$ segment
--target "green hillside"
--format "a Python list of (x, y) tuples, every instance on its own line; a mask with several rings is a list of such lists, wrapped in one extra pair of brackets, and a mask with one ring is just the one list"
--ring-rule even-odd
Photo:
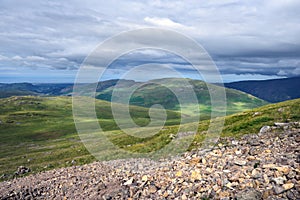
[[(292, 100), (275, 104), (271, 104), (261, 107), (228, 116), (225, 117), (225, 123), (222, 132), (221, 137), (239, 137), (245, 134), (259, 133), (260, 128), (266, 125), (274, 125), (275, 122), (290, 122), (300, 121), (300, 99), (295, 99), (297, 100)], [(115, 144), (133, 152), (144, 152), (151, 151), (159, 149), (169, 143), (171, 140), (170, 136), (172, 135), (176, 136), (178, 130), (178, 126), (171, 126), (167, 127), (156, 135), (155, 136), (145, 140), (145, 139), (134, 138), (125, 134), (120, 132), (111, 136), (111, 139)], [(200, 147), (206, 135), (210, 120), (203, 120), (205, 121), (200, 121), (197, 134), (195, 136), (194, 140), (189, 149)], [(188, 123), (190, 124), (185, 124), (183, 129), (189, 130), (191, 127), (197, 125), (194, 123)]]
[(55, 95), (59, 95), (64, 94), (70, 92), (73, 88), (73, 84), (63, 83), (48, 83), (50, 84), (44, 83), (36, 84), (28, 83), (24, 82), (26, 83), (11, 83), (3, 84), (5, 83), (0, 83), (0, 98), (5, 98), (13, 96), (22, 96), (29, 95), (38, 96)]
[[(33, 173), (54, 168), (86, 163), (96, 160), (85, 148), (76, 132), (72, 115), (72, 103), (70, 97), (32, 97), (13, 97), (0, 100), (0, 134), (1, 138), (0, 145), (0, 172), (1, 180), (14, 177), (12, 176), (17, 167), (22, 165), (30, 168)], [(300, 99), (297, 100), (289, 101), (276, 104), (272, 104), (226, 117), (225, 125), (222, 136), (239, 136), (246, 133), (257, 133), (262, 126), (285, 121), (300, 121)], [(177, 112), (168, 111), (168, 120), (165, 124), (173, 126), (166, 126), (157, 134), (148, 138), (137, 138), (126, 135), (118, 129), (112, 117), (110, 110), (110, 103), (104, 101), (96, 100), (96, 108), (99, 119), (99, 123), (107, 130), (106, 134), (115, 145), (133, 152), (149, 152), (160, 148), (171, 141), (171, 135), (176, 135), (179, 126), (173, 125), (179, 122), (179, 116)], [(131, 106), (132, 116), (135, 121), (141, 125), (146, 125), (149, 120), (148, 112), (146, 108)], [(204, 137), (209, 121), (200, 121), (198, 132), (191, 148), (199, 146)], [(195, 123), (185, 124), (186, 129), (195, 125)], [(108, 152), (107, 159), (116, 157), (118, 155), (111, 155)], [(118, 105), (120, 110), (125, 109), (122, 105)]]
[[(39, 97), (28, 96), (24, 97), (12, 97), (4, 99), (0, 99), (0, 134), (1, 138), (0, 143), (0, 175), (7, 171), (11, 172), (16, 169), (16, 166), (25, 165), (30, 167), (35, 171), (43, 170), (46, 165), (49, 168), (71, 164), (71, 160), (75, 159), (80, 163), (84, 163), (89, 162), (94, 159), (86, 150), (80, 141), (75, 129), (72, 112), (72, 101), (71, 97)], [(111, 103), (106, 101), (96, 100), (96, 110), (99, 122), (103, 130), (115, 130), (119, 129), (112, 116), (111, 109)], [(148, 109), (134, 106), (130, 106), (130, 110), (131, 116), (136, 123), (141, 126), (149, 124), (150, 119), (148, 113)], [(166, 125), (180, 124), (180, 114), (172, 111), (167, 111), (167, 120)], [(120, 112), (125, 111), (126, 107), (122, 105), (117, 105)]]
[[(186, 90), (189, 89), (189, 85), (191, 85), (199, 103), (199, 107), (202, 115), (202, 119), (210, 118), (211, 109), (210, 94), (206, 83), (198, 80), (174, 78), (162, 79), (152, 80), (146, 83), (134, 82), (127, 80), (120, 80), (120, 85), (108, 87), (102, 90), (97, 88), (97, 94), (96, 98), (108, 101), (112, 101), (112, 93), (118, 93), (115, 97), (114, 101), (118, 102), (122, 102), (126, 100), (126, 96), (132, 88), (136, 88), (130, 99), (130, 104), (133, 105), (146, 107), (150, 107), (155, 104), (162, 104), (166, 109), (175, 110), (181, 110), (182, 113), (192, 116), (195, 114), (193, 108), (189, 104), (194, 104), (191, 99), (189, 94), (185, 94)], [(227, 115), (262, 106), (268, 103), (251, 95), (250, 95), (237, 90), (225, 88), (227, 103)], [(186, 96), (185, 104), (180, 103), (173, 91), (174, 91), (183, 96)], [(220, 90), (221, 86), (211, 85), (212, 90)], [(125, 100), (121, 99), (125, 97)]]

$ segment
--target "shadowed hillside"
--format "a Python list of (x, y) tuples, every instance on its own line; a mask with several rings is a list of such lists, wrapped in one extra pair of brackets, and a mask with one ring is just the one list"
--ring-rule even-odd
[(226, 83), (224, 84), (226, 87), (236, 89), (250, 94), (266, 101), (276, 103), (274, 102), (279, 102), (293, 99), (300, 98), (300, 77), (293, 77), (295, 78), (276, 79), (272, 80), (252, 81), (242, 81), (238, 82)]

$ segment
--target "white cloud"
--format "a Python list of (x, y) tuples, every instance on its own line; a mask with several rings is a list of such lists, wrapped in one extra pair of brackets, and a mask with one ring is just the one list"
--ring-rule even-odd
[[(74, 69), (79, 66), (85, 57), (101, 42), (107, 38), (124, 31), (151, 26), (172, 29), (183, 33), (195, 39), (202, 44), (215, 59), (221, 71), (228, 73), (259, 73), (273, 75), (284, 73), (288, 75), (299, 74), (300, 46), (300, 26), (299, 22), (300, 14), (300, 0), (288, 0), (284, 1), (278, 0), (271, 1), (249, 0), (243, 1), (235, 0), (191, 1), (161, 0), (131, 1), (127, 0), (121, 1), (114, 0), (110, 1), (103, 1), (93, 0), (86, 2), (77, 0), (66, 1), (2, 0), (0, 4), (0, 61), (0, 67), (21, 67), (30, 68), (67, 69)], [(253, 63), (245, 62), (245, 57)], [(164, 60), (170, 58), (161, 56)]]
[(20, 56), (18, 55), (17, 55), (15, 56), (14, 57), (13, 55), (12, 60), (19, 61), (24, 59)]
[(39, 61), (37, 62), (41, 61), (45, 61), (46, 59), (44, 57), (36, 56), (28, 56), (25, 58), (29, 61)]
[(171, 20), (172, 19), (165, 18), (151, 17), (153, 18), (149, 17), (145, 17), (144, 20), (146, 22), (151, 24), (152, 25), (158, 26), (166, 28), (185, 28), (185, 26), (179, 23), (177, 23)]

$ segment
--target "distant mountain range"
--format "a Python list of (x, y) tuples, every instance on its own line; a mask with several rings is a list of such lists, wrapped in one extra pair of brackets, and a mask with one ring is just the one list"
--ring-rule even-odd
[(42, 84), (22, 83), (15, 83), (7, 84), (1, 83), (0, 86), (0, 98), (4, 98), (12, 96), (22, 96), (29, 95), (40, 96), (49, 95), (58, 96), (66, 93), (67, 92), (71, 91), (73, 87), (73, 84), (69, 83), (65, 83), (61, 84), (57, 83), (53, 84), (49, 83), (50, 84)]
[[(107, 101), (113, 101), (119, 103), (128, 103), (126, 96), (132, 92), (134, 92), (130, 95), (129, 104), (132, 105), (149, 108), (156, 104), (162, 105), (165, 109), (174, 110), (180, 110), (181, 108), (182, 113), (188, 116), (196, 116), (195, 101), (198, 103), (200, 108), (202, 119), (209, 118), (212, 110), (210, 93), (207, 85), (204, 81), (178, 78), (168, 78), (166, 79), (159, 79), (146, 82), (138, 82), (131, 80), (120, 80), (116, 79), (99, 82), (96, 89), (96, 98)], [(0, 97), (31, 95), (38, 96), (71, 96), (73, 91), (73, 84), (42, 84), (20, 83), (16, 83), (12, 84), (0, 84)], [(265, 101), (240, 91), (226, 88), (225, 90), (227, 99), (227, 114), (230, 114), (258, 107), (267, 104)], [(82, 94), (86, 96), (90, 96), (93, 89), (94, 84), (84, 84), (79, 88), (82, 88)], [(214, 93), (218, 94), (222, 87), (215, 85), (210, 85)], [(196, 99), (192, 102), (189, 90), (194, 91)], [(220, 112), (224, 112), (224, 108), (215, 108), (215, 111)], [(180, 102), (176, 97), (181, 96), (185, 103)], [(117, 94), (113, 100), (112, 98), (113, 92)]]
[[(123, 90), (124, 93), (128, 92), (128, 88), (132, 87), (136, 87), (139, 85), (143, 85), (146, 87), (139, 88), (133, 95), (131, 99), (131, 104), (148, 107), (154, 102), (160, 104), (163, 98), (166, 108), (174, 108), (176, 101), (167, 89), (154, 84), (143, 83), (141, 82), (136, 82), (132, 80), (122, 80), (114, 79), (110, 80), (99, 82), (96, 90), (98, 99), (110, 101), (112, 90), (117, 89), (118, 91)], [(291, 78), (254, 81), (243, 81), (227, 83), (224, 84), (225, 87), (241, 91), (252, 95), (269, 102), (278, 102), (300, 98), (300, 77), (295, 77)], [(12, 96), (22, 96), (26, 95), (45, 96), (49, 96), (72, 95), (73, 83), (49, 84), (16, 83), (8, 84), (0, 83), (0, 98), (4, 98)], [(193, 85), (195, 90), (200, 98), (199, 100), (203, 100), (204, 96), (207, 96), (208, 93), (204, 94), (203, 91), (207, 89), (204, 82), (190, 79), (189, 82)], [(169, 86), (174, 87), (174, 85), (178, 79), (168, 79), (169, 82)], [(144, 98), (146, 94), (151, 98), (151, 102), (147, 102)], [(233, 94), (233, 90), (229, 90), (227, 95)], [(150, 88), (153, 92), (154, 96), (149, 94)], [(83, 85), (82, 87), (90, 88), (88, 84)], [(143, 93), (144, 97), (141, 97), (139, 93)], [(160, 83), (158, 79), (156, 83)]]
[(225, 85), (225, 87), (231, 88), (245, 92), (264, 100), (270, 102), (274, 103), (294, 99), (300, 98), (300, 77), (291, 77), (293, 78), (275, 79), (270, 80), (250, 81), (242, 81), (223, 84)]

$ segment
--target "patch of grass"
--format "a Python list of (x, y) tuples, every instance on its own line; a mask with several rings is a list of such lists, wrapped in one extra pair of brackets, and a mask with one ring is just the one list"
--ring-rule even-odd
[[(300, 121), (300, 99), (295, 99), (297, 100), (293, 100), (280, 103), (267, 105), (262, 107), (225, 117), (225, 123), (222, 132), (221, 137), (234, 137), (238, 138), (243, 135), (246, 134), (258, 133), (261, 127), (267, 125), (272, 125), (276, 122), (283, 122), (287, 121), (282, 116), (288, 113), (289, 117), (288, 121)], [(171, 140), (169, 135), (176, 135), (179, 129), (179, 126), (169, 126), (164, 129), (154, 136), (146, 138), (136, 138), (125, 134), (121, 132), (116, 132), (110, 136), (111, 141), (116, 145), (132, 152), (140, 152), (138, 153), (150, 152), (158, 150), (168, 144)], [(189, 146), (189, 150), (200, 147), (206, 136), (206, 132), (208, 129), (210, 122), (209, 120), (205, 120), (199, 122), (198, 130), (190, 147)], [(196, 124), (194, 123), (188, 123), (190, 124), (185, 124), (182, 126), (187, 129)]]
[[(29, 97), (13, 97), (0, 100), (0, 134), (1, 138), (0, 143), (0, 175), (5, 174), (13, 174), (16, 170), (18, 166), (23, 165), (32, 169), (32, 173), (47, 170), (54, 168), (69, 166), (73, 164), (79, 165), (92, 162), (96, 159), (89, 153), (77, 135), (72, 115), (72, 103), (70, 97)], [(96, 109), (100, 124), (103, 129), (107, 131), (105, 133), (112, 142), (119, 147), (132, 152), (144, 153), (151, 152), (160, 149), (171, 142), (173, 136), (176, 136), (179, 129), (180, 116), (177, 112), (171, 111), (167, 111), (167, 119), (166, 126), (157, 134), (143, 138), (133, 137), (120, 130), (113, 119), (110, 107), (111, 102), (96, 100)], [(251, 110), (225, 117), (225, 125), (221, 136), (229, 136), (238, 137), (244, 134), (251, 133), (257, 133), (262, 126), (267, 125), (271, 125), (275, 122), (292, 121), (300, 121), (300, 99), (275, 104), (272, 104)], [(198, 130), (193, 142), (189, 149), (198, 148), (205, 137), (206, 131), (209, 125), (209, 120), (205, 120), (198, 123), (189, 123), (182, 126), (180, 131), (187, 131), (198, 125)], [(149, 119), (148, 109), (135, 106), (130, 107), (132, 117), (135, 122), (141, 125), (147, 125)], [(115, 152), (110, 152), (109, 149), (104, 149), (107, 159), (118, 158)], [(121, 111), (128, 109), (120, 104), (118, 107)], [(128, 131), (134, 132), (135, 130), (128, 127)], [(146, 135), (150, 133), (145, 132)]]
[[(0, 143), (0, 175), (5, 174), (12, 174), (21, 164), (31, 168), (33, 173), (40, 171), (47, 170), (51, 168), (62, 167), (70, 165), (72, 160), (78, 164), (88, 163), (96, 159), (89, 153), (81, 142), (75, 128), (72, 113), (72, 102), (70, 97), (38, 97), (27, 96), (23, 97), (12, 97), (4, 99), (0, 99), (0, 134), (1, 138)], [(111, 108), (111, 103), (106, 101), (96, 100), (96, 112), (99, 118), (99, 123), (103, 130), (118, 130), (119, 128), (113, 119)], [(131, 106), (132, 118), (138, 124), (147, 124), (149, 121), (148, 109), (134, 106)], [(170, 124), (178, 124), (180, 121), (180, 114), (172, 111), (167, 111), (168, 120), (170, 120)], [(118, 109), (125, 110), (126, 106), (118, 105)]]
[[(127, 93), (128, 95), (134, 86), (136, 89), (130, 99), (130, 105), (140, 106), (149, 108), (153, 105), (158, 104), (162, 105), (166, 109), (179, 111), (184, 114), (191, 116), (195, 116), (195, 109), (194, 105), (195, 103), (189, 91), (191, 90), (194, 92), (197, 99), (200, 111), (202, 116), (201, 120), (210, 118), (211, 112), (211, 99), (208, 85), (212, 93), (219, 91), (223, 88), (216, 85), (208, 84), (199, 80), (176, 78), (168, 78), (164, 79), (153, 80), (147, 83), (135, 83), (128, 87), (128, 85), (116, 87), (112, 86), (98, 92), (96, 98), (105, 100), (112, 101), (112, 95), (113, 91), (119, 95), (114, 96), (116, 102), (126, 102)], [(267, 104), (267, 102), (245, 93), (237, 90), (225, 88), (227, 104), (227, 114), (231, 114), (240, 112), (262, 106)], [(181, 97), (182, 102), (179, 101), (177, 97)]]

